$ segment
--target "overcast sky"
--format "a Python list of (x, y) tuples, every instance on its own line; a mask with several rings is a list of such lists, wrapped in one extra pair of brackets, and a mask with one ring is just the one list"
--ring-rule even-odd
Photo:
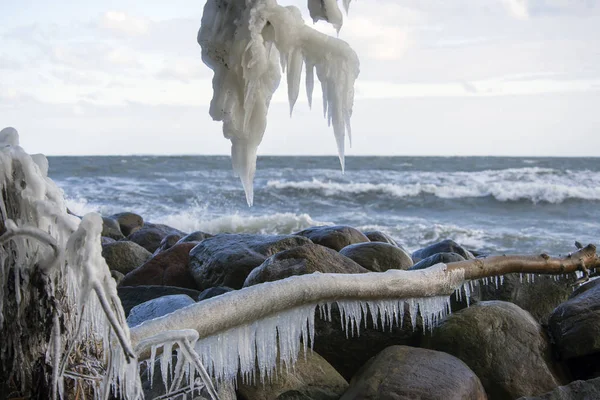
[[(347, 150), (347, 155), (507, 155), (600, 156), (600, 0), (354, 0), (339, 36), (353, 46), (361, 60), (361, 73), (357, 82), (353, 120), (353, 147)], [(212, 95), (211, 83), (212, 71), (202, 63), (196, 37), (204, 4), (202, 0), (115, 0), (101, 1), (79, 0), (0, 0), (0, 127), (13, 126), (20, 131), (22, 146), (30, 152), (50, 154), (229, 154), (230, 144), (222, 136), (220, 123), (213, 122), (206, 111)], [(289, 115), (286, 90), (283, 84), (275, 95), (269, 115), (269, 125), (258, 154), (336, 154), (334, 137), (322, 116), (320, 94), (315, 87), (315, 110), (309, 110), (303, 88), (292, 119)], [(297, 5), (308, 18), (305, 1), (287, 0), (279, 3)], [(335, 34), (324, 22), (317, 23), (316, 29)]]

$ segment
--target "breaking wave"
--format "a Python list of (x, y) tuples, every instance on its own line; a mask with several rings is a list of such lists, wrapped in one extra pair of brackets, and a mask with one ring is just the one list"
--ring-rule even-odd
[(491, 197), (501, 202), (518, 201), (529, 201), (533, 203), (545, 203), (558, 204), (568, 200), (600, 201), (600, 174), (592, 173), (584, 178), (569, 172), (562, 173), (549, 169), (535, 168), (510, 169), (495, 171), (441, 173), (415, 172), (397, 177), (390, 183), (348, 182), (325, 181), (317, 179), (298, 181), (272, 180), (267, 182), (267, 187), (276, 190), (288, 190), (304, 192), (318, 192), (322, 195), (331, 197), (348, 194), (354, 195), (369, 194), (379, 194), (401, 198), (429, 195), (444, 199), (476, 198)]
[(288, 234), (302, 230), (312, 226), (323, 225), (330, 225), (333, 223), (313, 220), (309, 214), (279, 213), (258, 216), (234, 214), (221, 216), (212, 218), (200, 215), (193, 210), (192, 210), (160, 218), (157, 222), (163, 223), (181, 230), (185, 232), (201, 231), (213, 234), (222, 233), (247, 233), (270, 234)]

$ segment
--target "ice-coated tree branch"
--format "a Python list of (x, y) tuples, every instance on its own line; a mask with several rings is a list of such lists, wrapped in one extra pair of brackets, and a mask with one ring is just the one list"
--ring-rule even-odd
[(382, 273), (352, 274), (314, 274), (292, 277), (279, 281), (265, 283), (228, 293), (190, 306), (160, 318), (146, 322), (130, 330), (132, 342), (137, 343), (145, 338), (169, 329), (194, 329), (204, 338), (271, 315), (307, 305), (349, 300), (368, 301), (446, 296), (450, 295), (466, 281), (518, 272), (542, 274), (565, 274), (600, 267), (600, 262), (594, 245), (590, 245), (562, 258), (550, 257), (544, 254), (537, 256), (499, 256), (438, 265), (420, 271), (404, 271), (391, 269)]

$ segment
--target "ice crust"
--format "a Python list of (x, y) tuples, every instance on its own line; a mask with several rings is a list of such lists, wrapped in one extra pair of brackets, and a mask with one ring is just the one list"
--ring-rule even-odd
[[(18, 132), (13, 128), (5, 128), (0, 133), (0, 214), (6, 230), (0, 238), (0, 329), (4, 326), (8, 293), (14, 293), (18, 316), (12, 323), (11, 331), (20, 338), (2, 338), (2, 354), (15, 353), (14, 370), (22, 383), (35, 368), (37, 353), (45, 354), (54, 371), (52, 378), (53, 398), (64, 398), (64, 380), (68, 375), (67, 360), (76, 347), (79, 353), (96, 354), (99, 343), (102, 349), (101, 360), (109, 372), (100, 386), (94, 386), (94, 399), (102, 399), (112, 385), (123, 398), (138, 399), (141, 393), (136, 362), (126, 362), (126, 354), (115, 339), (114, 331), (118, 330), (126, 343), (130, 338), (120, 302), (117, 297), (116, 284), (101, 253), (100, 237), (102, 229), (102, 218), (96, 214), (88, 214), (82, 220), (67, 213), (67, 208), (62, 192), (48, 176), (48, 160), (42, 155), (28, 155), (19, 145)], [(19, 316), (19, 312), (40, 299), (32, 297), (38, 292), (31, 288), (30, 277), (39, 268), (47, 279), (47, 288), (58, 304), (52, 318), (52, 336), (48, 344), (34, 343), (39, 349), (23, 348), (21, 338), (28, 335)], [(10, 273), (16, 275), (14, 288), (10, 292), (7, 287)], [(88, 371), (93, 374), (99, 371)]]
[[(270, 382), (277, 374), (293, 370), (301, 349), (305, 352), (313, 346), (315, 333), (315, 310), (322, 319), (331, 321), (331, 311), (334, 303), (324, 303), (298, 307), (261, 320), (255, 321), (198, 341), (196, 345), (196, 349), (209, 373), (216, 377), (219, 382), (235, 383), (236, 377), (241, 376), (245, 383)], [(361, 328), (367, 325), (367, 312), (369, 310), (374, 327), (383, 330), (402, 325), (404, 318), (410, 318), (412, 326), (416, 328), (417, 314), (422, 317), (424, 330), (430, 330), (451, 311), (449, 296), (435, 296), (415, 299), (367, 301), (357, 301), (351, 300), (337, 301), (342, 323), (341, 329), (346, 332), (347, 337), (359, 336)]]
[[(245, 191), (248, 206), (253, 204), (253, 181), (256, 169), (257, 150), (266, 129), (268, 108), (273, 94), (279, 85), (281, 77), (280, 69), (286, 72), (290, 110), (291, 115), (298, 96), (303, 66), (305, 67), (307, 98), (311, 105), (315, 71), (321, 85), (323, 96), (323, 111), (329, 125), (333, 125), (341, 166), (344, 171), (345, 135), (351, 136), (350, 122), (354, 97), (354, 84), (359, 72), (359, 61), (357, 55), (346, 42), (319, 32), (305, 25), (299, 9), (293, 6), (283, 7), (274, 0), (207, 0), (197, 40), (202, 48), (202, 60), (214, 71), (213, 92), (209, 113), (214, 120), (223, 122), (223, 135), (232, 142), (231, 152), (233, 170), (240, 178)], [(342, 24), (342, 16), (335, 0), (309, 1), (309, 9), (313, 20), (325, 20), (331, 23), (339, 30)], [(345, 7), (349, 6), (349, 0), (344, 0)]]

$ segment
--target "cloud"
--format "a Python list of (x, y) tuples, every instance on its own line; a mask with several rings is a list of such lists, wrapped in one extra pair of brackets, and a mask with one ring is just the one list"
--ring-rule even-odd
[(210, 70), (204, 65), (200, 59), (194, 61), (188, 60), (174, 60), (169, 61), (167, 66), (166, 66), (156, 73), (155, 78), (162, 80), (173, 80), (188, 83), (193, 80), (200, 79), (204, 79), (211, 76)]
[(149, 33), (150, 29), (150, 21), (146, 19), (129, 15), (123, 12), (117, 11), (106, 11), (103, 15), (100, 21), (99, 26), (104, 29), (109, 30), (116, 33), (135, 36), (145, 35)]
[(525, 20), (529, 19), (529, 15), (528, 0), (504, 0), (510, 12), (514, 17), (518, 19)]

